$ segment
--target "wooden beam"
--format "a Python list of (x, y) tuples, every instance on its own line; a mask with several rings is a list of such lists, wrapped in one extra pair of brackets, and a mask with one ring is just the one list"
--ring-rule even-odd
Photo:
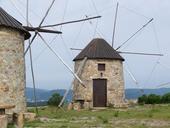
[(69, 48), (72, 50), (80, 50), (80, 51), (84, 49), (73, 48)]
[(114, 46), (115, 38), (116, 29), (117, 17), (118, 11), (119, 3), (117, 2), (116, 10), (115, 17), (113, 30), (112, 43), (112, 48)]
[(156, 56), (163, 56), (163, 54), (158, 54), (146, 53), (133, 52), (127, 52), (117, 51), (118, 53), (123, 54), (130, 54), (143, 55)]
[(39, 27), (35, 27), (23, 26), (27, 31), (34, 31), (35, 33), (35, 31), (47, 33), (51, 33), (58, 34), (62, 34), (62, 32), (60, 31), (56, 31), (47, 29), (43, 29)]
[[(70, 86), (66, 91), (61, 101), (58, 106), (59, 107), (61, 107), (63, 104), (69, 92), (73, 86), (74, 85), (74, 81), (73, 81)], [(79, 75), (81, 74), (85, 64), (87, 60), (87, 57), (85, 57), (82, 62), (77, 71), (76, 74)], [(83, 87), (84, 87), (84, 86), (83, 85)]]
[(70, 21), (56, 24), (51, 25), (41, 26), (41, 28), (50, 27), (54, 27), (63, 25), (76, 23), (85, 21), (94, 19), (101, 18), (101, 16), (96, 16), (92, 17), (86, 18), (83, 19)]
[(154, 20), (153, 18), (151, 19), (145, 24), (137, 31), (124, 42), (118, 47), (115, 49), (117, 50), (124, 46), (125, 44), (135, 36), (147, 26)]

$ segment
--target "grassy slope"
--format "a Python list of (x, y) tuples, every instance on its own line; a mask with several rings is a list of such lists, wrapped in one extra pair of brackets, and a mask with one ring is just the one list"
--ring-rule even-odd
[[(96, 111), (84, 111), (86, 110), (78, 111), (69, 111), (65, 112), (61, 110), (62, 109), (58, 110), (55, 108), (48, 107), (46, 108), (40, 108), (39, 111), (39, 116), (42, 117), (38, 120), (33, 122), (27, 122), (24, 127), (37, 128), (35, 127), (44, 128), (98, 128), (96, 127), (103, 128), (113, 128), (111, 127), (120, 128), (170, 128), (170, 105), (163, 106), (157, 105), (154, 106), (138, 106), (134, 108), (130, 108), (125, 110), (119, 110), (111, 109)], [(34, 110), (29, 110), (32, 111)]]

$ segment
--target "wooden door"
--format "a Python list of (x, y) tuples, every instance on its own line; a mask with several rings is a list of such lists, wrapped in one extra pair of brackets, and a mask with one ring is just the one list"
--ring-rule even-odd
[(93, 107), (106, 107), (107, 99), (107, 80), (105, 79), (94, 79), (93, 82)]

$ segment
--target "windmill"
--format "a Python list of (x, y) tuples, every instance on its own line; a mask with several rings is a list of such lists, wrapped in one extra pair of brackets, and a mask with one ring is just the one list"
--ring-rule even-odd
[[(92, 59), (92, 55), (91, 57), (92, 54), (94, 59), (95, 54), (99, 54), (97, 51), (99, 52), (100, 51), (98, 48), (96, 52), (97, 53), (90, 53), (90, 49), (94, 49), (91, 47), (97, 47), (96, 43), (92, 43), (95, 42), (102, 42), (101, 39), (95, 39), (91, 41), (89, 45), (87, 45), (85, 49), (75, 48), (71, 48), (71, 50), (78, 50), (82, 51), (80, 53), (75, 59), (76, 60), (82, 59), (82, 63), (81, 64), (80, 63), (78, 68), (75, 66), (76, 70), (77, 70), (76, 74), (80, 74), (79, 73), (84, 65), (87, 59), (87, 57), (91, 59)], [(150, 24), (153, 20), (153, 18), (152, 18), (134, 33), (125, 41), (119, 46), (116, 48), (115, 49), (117, 53), (122, 54), (130, 54), (134, 55), (151, 56), (163, 56), (163, 54), (151, 53), (147, 53), (133, 52), (119, 51), (119, 49), (129, 42), (132, 39), (140, 32)], [(117, 14), (118, 12), (119, 3), (117, 3), (116, 10), (114, 25), (113, 31), (112, 42), (112, 48), (114, 45), (114, 41), (116, 29)], [(81, 98), (84, 96), (83, 92), (86, 93), (84, 89), (78, 89), (80, 90), (76, 90), (77, 94), (77, 95), (81, 95), (82, 93), (82, 96), (78, 96), (77, 101), (78, 99), (82, 100), (79, 102), (84, 102), (84, 98)], [(68, 94), (70, 89), (72, 88), (74, 83), (72, 83), (65, 93), (65, 94), (63, 98), (58, 107), (61, 107), (64, 101)], [(125, 68), (125, 69), (131, 78), (135, 83), (136, 84), (138, 84), (138, 82), (135, 77), (128, 68)], [(104, 52), (101, 48), (102, 53), (104, 54)], [(103, 49), (105, 47), (103, 44)], [(90, 95), (89, 93), (85, 95)], [(84, 56), (84, 59), (81, 57)], [(78, 64), (74, 63), (76, 64), (74, 65), (79, 65)], [(84, 73), (83, 76), (85, 77)], [(95, 72), (95, 71), (96, 70), (92, 71)], [(89, 81), (89, 80), (90, 79), (86, 80)], [(101, 46), (99, 47), (102, 48)], [(84, 69), (87, 70), (89, 69)], [(88, 77), (90, 76), (85, 76)], [(109, 49), (108, 47), (107, 49)], [(91, 75), (90, 77), (92, 77)], [(88, 84), (90, 84), (89, 82)], [(76, 86), (78, 86), (77, 84)], [(105, 106), (104, 104), (103, 106)], [(95, 46), (92, 46), (93, 45)], [(97, 58), (97, 55), (96, 56)], [(105, 57), (106, 59), (106, 56)], [(93, 98), (94, 100), (94, 97)]]

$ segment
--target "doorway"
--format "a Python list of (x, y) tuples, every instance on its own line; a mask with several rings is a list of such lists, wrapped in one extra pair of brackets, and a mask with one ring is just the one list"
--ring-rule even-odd
[(93, 79), (93, 107), (106, 107), (107, 99), (107, 80), (105, 79)]

